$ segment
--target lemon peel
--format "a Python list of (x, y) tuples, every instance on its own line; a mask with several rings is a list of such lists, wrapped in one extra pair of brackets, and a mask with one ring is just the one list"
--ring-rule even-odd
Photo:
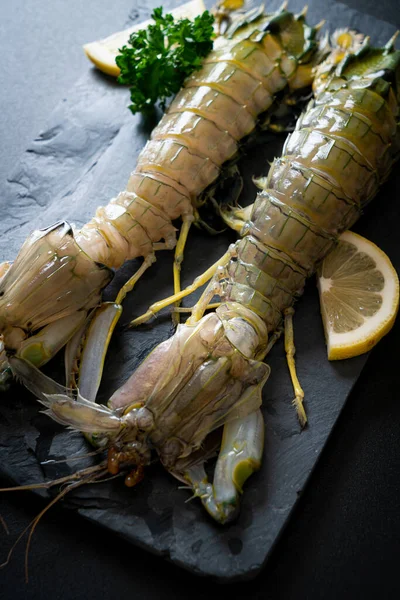
[(348, 231), (340, 236), (338, 246), (324, 260), (317, 274), (317, 281), (320, 298), (320, 303), (329, 360), (339, 360), (356, 356), (367, 352), (373, 348), (383, 336), (389, 332), (395, 321), (399, 306), (399, 278), (388, 256), (375, 244), (355, 233)]

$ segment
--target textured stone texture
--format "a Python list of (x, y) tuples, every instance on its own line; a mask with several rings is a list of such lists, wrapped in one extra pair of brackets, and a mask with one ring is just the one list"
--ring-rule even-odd
[[(264, 393), (264, 411), (267, 435), (263, 468), (247, 482), (239, 521), (225, 528), (214, 525), (197, 502), (185, 503), (189, 493), (177, 489), (177, 483), (157, 465), (149, 469), (145, 481), (132, 491), (124, 488), (121, 480), (84, 488), (69, 498), (67, 504), (86, 517), (155, 553), (164, 555), (187, 569), (224, 580), (254, 576), (264, 563), (310, 474), (346, 399), (365, 362), (365, 357), (332, 365), (327, 362), (315, 285), (311, 282), (298, 305), (295, 326), (299, 375), (306, 393), (310, 426), (301, 434), (290, 402), (292, 393), (281, 343), (277, 345), (270, 357), (272, 374)], [(44, 226), (64, 217), (79, 225), (89, 219), (98, 204), (104, 203), (122, 188), (150, 131), (138, 117), (132, 118), (126, 108), (127, 92), (108, 79), (90, 68), (50, 117), (48, 126), (31, 145), (9, 179), (6, 191), (8, 204), (0, 209), (0, 256), (5, 259), (14, 257), (21, 243), (32, 228)], [(57, 477), (74, 470), (78, 463), (42, 466), (39, 462), (52, 458), (70, 457), (86, 451), (81, 437), (65, 431), (40, 414), (35, 402), (19, 390), (17, 400), (15, 388), (8, 393), (0, 410), (0, 458), (2, 472), (19, 483)], [(113, 339), (100, 396), (104, 401), (155, 345), (173, 332), (168, 316), (159, 319), (154, 326), (135, 331), (121, 330)], [(395, 259), (399, 258), (395, 242), (396, 199), (385, 187), (358, 227), (361, 233), (368, 234)], [(332, 27), (349, 25), (371, 34), (374, 42), (383, 44), (394, 31), (394, 27), (337, 4), (325, 3), (323, 7), (316, 0), (310, 4), (309, 21), (314, 23), (324, 17)], [(145, 308), (151, 298), (162, 297), (170, 293), (172, 255), (163, 254), (127, 301), (121, 321), (126, 322)], [(222, 253), (233, 236), (228, 233), (215, 238), (194, 230), (189, 243), (184, 266), (185, 282), (189, 281)], [(250, 202), (255, 194), (250, 175), (265, 172), (267, 161), (280, 153), (283, 140), (267, 137), (260, 148), (249, 152), (240, 165), (247, 179), (243, 203)], [(118, 273), (107, 295), (112, 299), (117, 288), (137, 266), (131, 262)], [(54, 375), (61, 372), (58, 360), (47, 369)], [(291, 2), (290, 10), (300, 9), (302, 2)], [(399, 178), (395, 173), (390, 183), (392, 190)], [(279, 2), (270, 2), (269, 9), (277, 6)]]

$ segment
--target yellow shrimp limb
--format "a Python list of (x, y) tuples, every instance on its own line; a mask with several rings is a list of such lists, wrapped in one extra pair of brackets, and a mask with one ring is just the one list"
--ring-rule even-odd
[(208, 307), (211, 300), (219, 291), (218, 280), (216, 280), (215, 274), (214, 277), (202, 294), (196, 304), (193, 308), (191, 316), (188, 319), (186, 323), (188, 325), (193, 325), (200, 321)]
[(180, 301), (185, 297), (189, 295), (208, 282), (215, 274), (218, 268), (227, 264), (231, 258), (234, 251), (234, 245), (228, 249), (228, 250), (221, 258), (202, 274), (196, 278), (192, 284), (180, 292), (155, 303), (149, 307), (149, 309), (142, 315), (131, 321), (130, 326), (135, 327), (141, 324), (145, 323), (163, 309), (176, 302)]
[(134, 274), (123, 286), (120, 290), (115, 301), (116, 304), (121, 304), (125, 298), (127, 294), (131, 291), (139, 279), (148, 268), (154, 263), (156, 259), (154, 254), (149, 254), (151, 255), (146, 256), (142, 264), (139, 268)]
[[(195, 306), (191, 306), (193, 307), (179, 307), (173, 308), (174, 313), (175, 312), (182, 313), (188, 313), (192, 312), (195, 308)], [(211, 303), (207, 305), (206, 310), (213, 310), (217, 308), (221, 305), (221, 302), (214, 302), (216, 303)]]
[(296, 351), (294, 343), (293, 319), (294, 309), (290, 307), (284, 311), (285, 321), (284, 327), (285, 337), (285, 349), (287, 358), (287, 362), (295, 395), (293, 403), (296, 408), (297, 413), (301, 427), (305, 426), (307, 422), (307, 416), (303, 405), (304, 393), (297, 376), (295, 361), (294, 355)]
[[(178, 294), (181, 290), (181, 280), (180, 282), (181, 267), (184, 257), (184, 250), (188, 237), (189, 232), (194, 219), (192, 215), (187, 215), (183, 217), (183, 221), (178, 241), (176, 246), (175, 253), (174, 263), (173, 267), (174, 289), (174, 295)], [(173, 318), (175, 324), (179, 324), (179, 313), (174, 313)], [(179, 302), (177, 302), (175, 307), (179, 307)]]

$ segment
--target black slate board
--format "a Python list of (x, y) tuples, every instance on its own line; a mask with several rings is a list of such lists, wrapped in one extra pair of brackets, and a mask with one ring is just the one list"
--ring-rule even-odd
[[(292, 392), (281, 344), (277, 345), (270, 357), (272, 375), (265, 389), (264, 406), (267, 434), (263, 469), (247, 483), (240, 519), (234, 524), (223, 529), (212, 522), (197, 502), (186, 504), (187, 492), (178, 490), (176, 482), (157, 465), (149, 469), (146, 480), (134, 490), (125, 489), (120, 480), (79, 490), (64, 503), (88, 518), (153, 552), (165, 555), (185, 568), (224, 580), (254, 576), (262, 566), (290, 513), (365, 362), (366, 356), (332, 365), (327, 362), (315, 285), (311, 282), (297, 308), (295, 327), (299, 373), (306, 395), (310, 426), (301, 434), (290, 402)], [(11, 177), (5, 192), (8, 202), (0, 211), (0, 257), (13, 258), (23, 240), (32, 228), (48, 225), (60, 218), (67, 218), (79, 225), (89, 218), (98, 204), (105, 202), (122, 188), (149, 132), (138, 117), (133, 119), (126, 109), (127, 94), (111, 80), (90, 69), (71, 91), (69, 96), (50, 117), (49, 125), (27, 151)], [(38, 413), (37, 403), (15, 386), (2, 400), (0, 412), (0, 461), (2, 473), (19, 483), (57, 477), (74, 470), (78, 463), (43, 467), (38, 463), (49, 458), (70, 457), (85, 451), (86, 447), (81, 437), (65, 431)], [(154, 345), (172, 333), (170, 319), (159, 318), (157, 325), (132, 332), (122, 330), (113, 339), (100, 396), (103, 400), (123, 381)], [(395, 173), (358, 226), (358, 230), (372, 239), (391, 255), (396, 267), (400, 264), (399, 252), (395, 242), (395, 225), (398, 212), (394, 190), (400, 178)], [(310, 2), (309, 21), (314, 23), (325, 17), (334, 27), (349, 25), (371, 34), (375, 43), (382, 44), (395, 32), (393, 27), (338, 4)], [(144, 309), (150, 300), (170, 293), (172, 256), (164, 254), (127, 300), (122, 321), (126, 322)], [(234, 237), (228, 233), (215, 238), (193, 231), (186, 254), (184, 278), (187, 283), (219, 256)], [(268, 161), (280, 152), (283, 140), (267, 138), (262, 146), (250, 152), (242, 162), (242, 171), (247, 177), (243, 203), (250, 202), (255, 195), (249, 175), (264, 172)], [(136, 267), (131, 262), (118, 274), (108, 294), (112, 298), (117, 288)], [(47, 369), (54, 375), (61, 372), (58, 360)], [(290, 10), (301, 9), (301, 2), (291, 2)], [(269, 8), (275, 8), (280, 3), (271, 1)]]

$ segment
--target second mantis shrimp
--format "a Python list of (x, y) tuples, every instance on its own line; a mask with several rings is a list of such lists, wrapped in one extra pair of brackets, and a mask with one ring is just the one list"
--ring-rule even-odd
[[(313, 65), (317, 54), (316, 29), (306, 26), (304, 14), (296, 16), (283, 9), (272, 15), (264, 14), (262, 7), (233, 20), (232, 24), (204, 62), (202, 69), (192, 75), (174, 100), (141, 154), (125, 190), (104, 207), (98, 209), (93, 219), (76, 232), (65, 221), (34, 233), (27, 239), (13, 264), (3, 263), (0, 282), (1, 382), (6, 381), (10, 373), (7, 356), (15, 354), (40, 368), (69, 342), (67, 356), (67, 372), (71, 372), (75, 348), (74, 336), (80, 336), (88, 317), (99, 303), (102, 291), (112, 277), (112, 269), (117, 269), (128, 259), (143, 257), (143, 264), (122, 288), (114, 304), (101, 308), (105, 335), (110, 324), (115, 324), (119, 317), (123, 299), (154, 260), (156, 250), (175, 248), (174, 276), (175, 292), (180, 290), (180, 266), (189, 229), (195, 219), (199, 198), (216, 183), (222, 168), (237, 155), (241, 141), (254, 131), (260, 117), (265, 118), (284, 94), (295, 96), (311, 84)], [(177, 242), (173, 221), (179, 218), (184, 222)]]

